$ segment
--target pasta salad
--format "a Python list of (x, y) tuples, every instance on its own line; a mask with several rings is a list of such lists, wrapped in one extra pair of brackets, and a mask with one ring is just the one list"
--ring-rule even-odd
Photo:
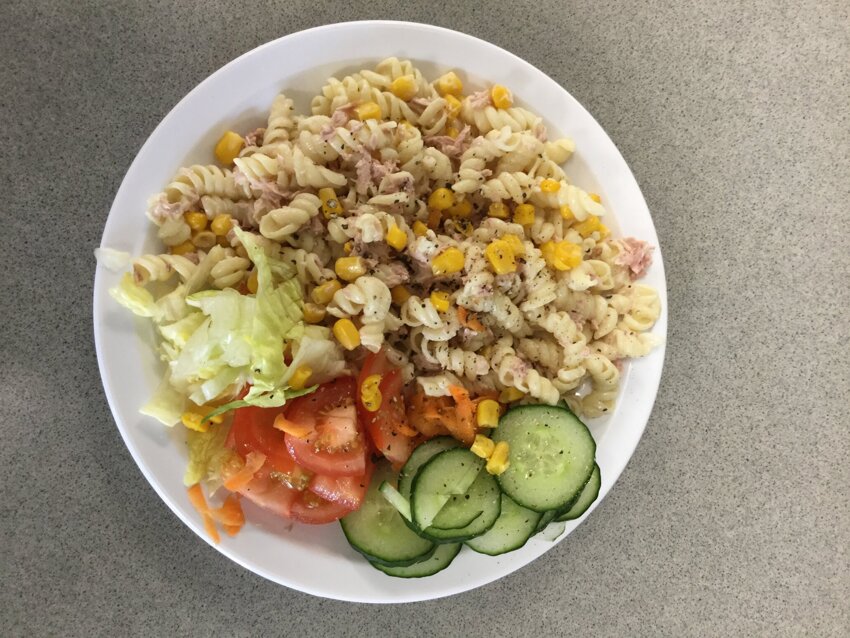
[[(599, 417), (615, 408), (622, 360), (647, 355), (657, 342), (650, 331), (662, 310), (656, 290), (637, 282), (650, 265), (652, 248), (639, 239), (611, 237), (602, 198), (571, 182), (564, 170), (576, 146), (570, 138), (550, 138), (540, 116), (514, 103), (512, 92), (501, 84), (466, 93), (461, 76), (451, 71), (430, 82), (410, 61), (390, 58), (350, 76), (329, 79), (304, 115), (284, 93), (274, 99), (265, 127), (241, 133), (225, 131), (214, 150), (217, 164), (185, 166), (148, 204), (147, 212), (166, 250), (136, 258), (112, 296), (135, 313), (153, 320), (166, 375), (144, 412), (167, 425), (186, 427), (191, 461), (184, 479), (211, 535), (236, 532), (244, 522), (239, 495), (288, 518), (315, 524), (341, 519), (348, 540), (375, 565), (394, 576), (426, 575), (449, 564), (462, 540), (478, 551), (498, 553), (595, 498), (599, 477), (591, 438), (578, 417)], [(543, 417), (578, 453), (570, 462), (546, 460), (552, 439), (532, 445), (525, 439)], [(369, 516), (387, 509), (403, 523), (375, 550), (376, 528)], [(206, 502), (201, 483), (212, 493), (224, 486), (227, 497), (215, 508)], [(427, 487), (430, 475), (451, 478), (449, 492)], [(400, 538), (397, 556), (380, 554)], [(470, 499), (482, 509), (468, 521)]]

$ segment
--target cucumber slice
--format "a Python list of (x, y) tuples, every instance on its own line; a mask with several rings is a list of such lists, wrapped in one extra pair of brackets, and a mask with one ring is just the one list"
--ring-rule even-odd
[(438, 545), (432, 556), (422, 561), (409, 566), (399, 567), (390, 567), (374, 563), (371, 563), (375, 568), (390, 576), (405, 578), (419, 578), (433, 575), (449, 566), (460, 550), (461, 546), (458, 542), (458, 544), (446, 544)]
[(484, 534), (466, 541), (466, 545), (477, 552), (490, 555), (498, 555), (518, 549), (524, 545), (537, 529), (537, 525), (542, 515), (519, 505), (503, 492), (501, 498), (501, 513), (493, 526)]
[(373, 563), (388, 566), (406, 566), (428, 558), (436, 548), (432, 542), (419, 536), (406, 525), (401, 515), (378, 490), (381, 483), (394, 481), (396, 476), (387, 462), (382, 462), (376, 466), (371, 483), (361, 507), (357, 510), (348, 514), (340, 520), (341, 527), (350, 545)]
[(444, 436), (432, 439), (416, 447), (406, 463), (403, 467), (399, 476), (398, 489), (401, 495), (409, 501), (410, 497), (413, 480), (420, 467), (437, 454), (445, 450), (459, 447), (459, 443), (455, 438)]
[(550, 523), (556, 519), (560, 511), (561, 510), (549, 510), (542, 513), (539, 520), (534, 533), (538, 533), (547, 527)]
[[(449, 501), (433, 520), (432, 525), (421, 532), (423, 536), (440, 543), (465, 541), (485, 533), (491, 528), (499, 517), (501, 510), (501, 492), (496, 479), (482, 469), (468, 491), (455, 502)], [(459, 522), (469, 519), (469, 513), (477, 514), (466, 526), (458, 526)]]
[(452, 496), (445, 506), (441, 509), (437, 516), (432, 523), (431, 527), (443, 530), (454, 530), (463, 528), (469, 525), (483, 514), (483, 510), (474, 511), (473, 509), (465, 506), (464, 496)]
[(594, 467), (590, 479), (581, 492), (578, 498), (569, 510), (556, 518), (557, 521), (562, 522), (576, 519), (585, 513), (592, 503), (597, 499), (601, 485), (601, 473), (598, 465), (594, 463)]
[(542, 539), (552, 542), (558, 539), (564, 531), (566, 526), (565, 522), (556, 522), (552, 522), (552, 523), (543, 530), (540, 535)]
[(531, 405), (514, 408), (503, 416), (493, 434), (493, 441), (506, 441), (510, 445), (509, 468), (498, 477), (501, 489), (520, 505), (538, 512), (565, 508), (577, 497), (592, 473), (596, 446), (592, 436), (586, 426), (568, 410), (554, 406)]
[(411, 519), (410, 506), (408, 501), (400, 494), (396, 488), (386, 481), (383, 481), (379, 487), (379, 491), (384, 498), (398, 511), (405, 520), (410, 521)]
[(485, 461), (464, 448), (456, 448), (443, 451), (437, 454), (420, 467), (414, 478), (410, 496), (411, 511), (413, 523), (421, 530), (428, 528), (440, 511), (453, 495), (465, 495), (483, 469)]

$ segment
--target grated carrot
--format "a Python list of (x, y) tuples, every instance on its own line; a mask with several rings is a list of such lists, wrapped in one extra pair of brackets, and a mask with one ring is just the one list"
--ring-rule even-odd
[(231, 491), (238, 491), (249, 483), (253, 478), (256, 472), (262, 467), (265, 462), (266, 458), (264, 454), (252, 451), (248, 453), (244, 462), (238, 469), (225, 468), (225, 476), (224, 487)]
[[(228, 534), (233, 535), (244, 525), (245, 519), (238, 495), (234, 493), (229, 495), (220, 507), (211, 509), (209, 513), (213, 519), (223, 527)], [(228, 528), (232, 528), (233, 532), (228, 531)]]
[(220, 537), (214, 521), (206, 502), (202, 489), (199, 483), (197, 483), (188, 489), (188, 494), (190, 502), (193, 506), (202, 516), (205, 530), (214, 543), (217, 544), (220, 542)]
[(467, 309), (459, 305), (457, 312), (458, 312), (458, 319), (461, 325), (477, 332), (483, 332), (487, 329), (480, 321), (475, 313), (469, 313)]
[(474, 402), (470, 399), (469, 392), (461, 386), (450, 385), (448, 389), (456, 403), (456, 407), (454, 425), (454, 429), (450, 424), (449, 428), (454, 436), (466, 444), (471, 445), (474, 440), (475, 434), (475, 413), (476, 407)]
[(284, 414), (278, 414), (275, 418), (273, 425), (274, 428), (297, 437), (300, 438), (305, 438), (314, 431), (314, 427), (311, 425), (304, 425), (298, 424), (285, 418)]

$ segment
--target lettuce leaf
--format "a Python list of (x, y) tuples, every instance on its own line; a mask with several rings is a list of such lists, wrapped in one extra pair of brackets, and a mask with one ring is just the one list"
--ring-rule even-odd
[[(301, 287), (290, 264), (268, 256), (261, 245), (249, 234), (236, 227), (236, 233), (256, 267), (258, 278), (258, 285), (255, 297), (256, 307), (252, 329), (252, 388), (244, 399), (248, 404), (259, 405), (258, 400), (262, 397), (264, 401), (283, 405), (287, 397), (279, 393), (287, 377), (288, 369), (282, 357), (284, 341), (293, 332), (300, 329), (300, 322), (303, 315), (302, 294)], [(283, 283), (274, 286), (274, 275), (289, 277)]]
[(226, 441), (230, 428), (227, 424), (211, 425), (205, 433), (187, 429), (187, 443), (189, 455), (189, 462), (184, 475), (184, 485), (191, 486), (203, 480), (209, 482), (216, 483), (221, 481), (221, 470), (224, 463), (231, 458), (234, 452), (225, 446)]
[(94, 254), (98, 264), (103, 266), (108, 270), (115, 272), (119, 272), (128, 266), (131, 261), (131, 257), (130, 253), (107, 247), (99, 247), (94, 250)]
[(187, 403), (186, 396), (172, 385), (170, 375), (167, 371), (154, 393), (147, 403), (140, 409), (140, 413), (154, 418), (170, 428), (179, 422), (183, 413), (186, 409)]
[(293, 346), (293, 359), (287, 375), (287, 381), (293, 370), (303, 365), (309, 367), (312, 372), (310, 379), (315, 383), (319, 384), (342, 375), (346, 366), (342, 350), (337, 341), (332, 338), (330, 329), (322, 326), (308, 325), (303, 327), (302, 333)]
[(137, 284), (130, 273), (125, 273), (117, 286), (109, 289), (109, 294), (120, 304), (138, 316), (151, 318), (157, 321), (161, 315), (160, 309), (157, 305), (152, 294), (145, 288)]

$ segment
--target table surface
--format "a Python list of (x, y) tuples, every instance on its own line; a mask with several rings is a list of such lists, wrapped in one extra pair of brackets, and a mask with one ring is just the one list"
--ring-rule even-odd
[[(461, 3), (403, 8), (399, 2), (183, 2), (90, 1), (70, 3), (32, 0), (0, 6), (0, 88), (2, 219), (9, 238), (2, 256), (6, 298), (2, 303), (0, 413), (6, 434), (0, 450), (0, 481), (5, 489), (0, 518), (0, 622), (6, 635), (247, 635), (539, 636), (549, 633), (606, 636), (849, 635), (850, 629), (848, 402), (850, 395), (848, 356), (850, 149), (850, 5), (843, 2), (661, 2), (573, 1)], [(569, 90), (601, 123), (627, 158), (653, 212), (669, 275), (670, 327), (665, 373), (647, 432), (617, 486), (587, 521), (545, 557), (497, 583), (448, 599), (406, 606), (353, 605), (315, 598), (263, 581), (209, 548), (175, 517), (148, 486), (123, 444), (104, 399), (97, 368), (91, 330), (92, 256), (114, 194), (128, 166), (151, 130), (186, 92), (225, 62), (268, 40), (322, 23), (367, 18), (404, 19), (439, 24), (489, 40), (532, 62)]]

